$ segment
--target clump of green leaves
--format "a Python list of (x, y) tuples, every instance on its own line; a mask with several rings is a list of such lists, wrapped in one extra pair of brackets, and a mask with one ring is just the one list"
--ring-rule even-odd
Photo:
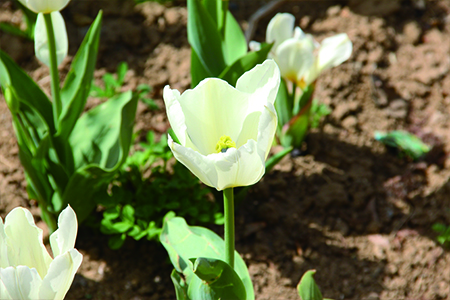
[[(128, 70), (128, 64), (125, 62), (120, 62), (117, 67), (116, 74), (109, 73), (105, 73), (102, 77), (103, 87), (92, 82), (90, 94), (91, 96), (99, 98), (111, 98), (116, 95), (120, 94), (125, 81), (125, 77)], [(142, 84), (136, 87), (135, 94), (139, 100), (146, 104), (150, 109), (159, 109), (158, 105), (152, 99), (147, 96), (152, 90), (150, 86), (146, 84)]]
[(323, 103), (319, 103), (317, 99), (312, 100), (312, 105), (310, 113), (310, 127), (313, 128), (317, 128), (319, 125), (322, 118), (330, 114), (331, 110), (329, 106)]
[(109, 246), (113, 249), (117, 249), (122, 246), (127, 236), (139, 240), (145, 237), (150, 240), (158, 237), (161, 231), (164, 216), (173, 212), (184, 217), (194, 224), (218, 223), (223, 224), (223, 216), (218, 205), (211, 196), (209, 189), (201, 185), (198, 179), (191, 174), (189, 170), (179, 163), (172, 164), (172, 154), (167, 144), (167, 136), (162, 136), (159, 142), (155, 141), (154, 132), (149, 132), (147, 136), (147, 142), (139, 144), (143, 151), (135, 151), (127, 160), (114, 180), (113, 184), (109, 186), (109, 192), (100, 197), (99, 204), (105, 208), (100, 226), (101, 233), (112, 235), (109, 241)]
[(390, 147), (398, 149), (400, 153), (405, 155), (409, 157), (413, 160), (418, 160), (424, 156), (430, 151), (430, 147), (417, 137), (413, 134), (408, 132), (399, 130), (395, 130), (387, 133), (379, 132), (375, 132), (375, 139)]
[(450, 246), (450, 226), (447, 226), (441, 223), (437, 223), (432, 226), (432, 229), (438, 233), (439, 233), (439, 236), (437, 236), (437, 239), (440, 244)]

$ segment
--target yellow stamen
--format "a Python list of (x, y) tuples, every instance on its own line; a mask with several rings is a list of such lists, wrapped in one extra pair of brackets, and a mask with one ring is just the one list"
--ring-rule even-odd
[(226, 152), (228, 148), (236, 148), (236, 144), (235, 143), (229, 136), (221, 136), (215, 148), (216, 152), (217, 153), (223, 152), (222, 153)]

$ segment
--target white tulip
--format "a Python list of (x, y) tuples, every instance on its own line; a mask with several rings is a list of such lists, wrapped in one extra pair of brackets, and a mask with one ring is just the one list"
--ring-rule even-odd
[(169, 121), (181, 144), (175, 143), (169, 135), (169, 145), (176, 158), (201, 180), (205, 184), (220, 190), (232, 187), (252, 185), (261, 179), (265, 171), (265, 160), (272, 144), (277, 125), (277, 116), (273, 104), (275, 100), (280, 81), (279, 69), (273, 60), (268, 60), (243, 74), (238, 80), (235, 89), (225, 81), (215, 78), (209, 78), (202, 81), (194, 89), (185, 91), (182, 95), (168, 86), (164, 88), (164, 100)]
[(54, 259), (52, 259), (45, 247), (42, 240), (42, 230), (35, 225), (32, 214), (26, 209), (19, 207), (11, 211), (5, 218), (5, 224), (0, 217), (0, 295), (2, 299), (56, 300), (63, 299), (70, 287), (76, 272), (81, 264), (83, 256), (74, 248), (78, 225), (75, 213), (69, 206), (59, 214), (58, 229), (49, 237)]
[[(60, 12), (56, 11), (51, 13), (51, 16), (55, 40), (57, 63), (58, 66), (67, 55), (68, 51), (68, 40), (65, 23), (63, 18)], [(48, 66), (50, 66), (49, 49), (47, 30), (43, 14), (39, 12), (37, 19), (35, 29), (35, 53), (38, 59), (43, 63)]]
[[(295, 83), (303, 88), (307, 86), (316, 80), (320, 73), (345, 61), (350, 57), (352, 50), (352, 43), (345, 33), (340, 34), (324, 39), (321, 44), (316, 43), (310, 34), (306, 34), (298, 27), (294, 27), (295, 21), (295, 17), (288, 13), (279, 13), (272, 18), (268, 25), (266, 33), (266, 43), (274, 43), (270, 52), (269, 56), (275, 60), (280, 68), (281, 76), (286, 79)], [(249, 46), (251, 50), (256, 51), (260, 48), (259, 43), (251, 41)]]
[(28, 8), (36, 13), (49, 13), (62, 10), (70, 1), (71, 0), (19, 0), (22, 4)]

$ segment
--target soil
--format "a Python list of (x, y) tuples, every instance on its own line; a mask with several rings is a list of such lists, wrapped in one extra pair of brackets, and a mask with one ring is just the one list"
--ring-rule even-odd
[[(263, 41), (267, 23), (276, 12), (290, 12), (296, 16), (298, 25), (318, 39), (346, 31), (354, 45), (352, 57), (346, 62), (320, 76), (315, 96), (332, 108), (332, 113), (308, 134), (300, 156), (287, 156), (250, 191), (246, 199), (236, 209), (236, 248), (248, 265), (258, 299), (298, 299), (296, 284), (307, 269), (317, 269), (316, 279), (324, 295), (332, 299), (377, 300), (450, 300), (450, 251), (436, 242), (436, 233), (430, 228), (437, 222), (450, 225), (450, 160), (447, 154), (450, 149), (450, 0), (428, 1), (423, 0), (387, 1), (366, 0), (362, 1), (285, 1), (258, 22), (253, 39)], [(187, 11), (183, 2), (163, 4), (148, 2), (136, 6), (132, 0), (110, 0), (106, 1), (74, 1), (63, 11), (70, 39), (70, 52), (61, 69), (64, 75), (86, 31), (99, 9), (105, 10), (96, 78), (107, 72), (115, 72), (118, 62), (125, 61), (130, 65), (124, 90), (146, 83), (153, 87), (152, 96), (162, 109), (153, 112), (140, 103), (136, 120), (136, 131), (164, 133), (168, 127), (162, 100), (162, 88), (167, 84), (182, 91), (190, 86), (190, 50), (186, 35)], [(120, 250), (109, 250), (106, 237), (92, 231), (89, 227), (80, 226), (76, 247), (85, 257), (66, 299), (176, 299), (170, 277), (171, 267), (164, 248), (156, 242), (127, 240)], [(45, 228), (35, 201), (29, 201), (10, 114), (2, 97), (0, 101), (0, 213), (2, 217), (18, 205), (31, 209), (40, 227)], [(426, 159), (414, 162), (387, 149), (374, 139), (374, 131), (409, 130), (436, 147)], [(49, 72), (34, 58), (32, 42), (1, 32), (0, 46), (49, 93)], [(245, 29), (252, 14), (267, 1), (231, 1), (230, 8)], [(10, 0), (3, 0), (0, 4), (0, 20), (19, 24), (22, 16)], [(90, 108), (99, 102), (95, 99), (89, 99)]]

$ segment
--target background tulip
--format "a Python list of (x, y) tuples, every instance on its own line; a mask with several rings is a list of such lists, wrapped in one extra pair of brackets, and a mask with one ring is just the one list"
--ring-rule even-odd
[[(243, 74), (238, 80), (235, 89), (225, 81), (214, 78), (205, 79), (194, 89), (186, 91), (182, 95), (176, 90), (171, 90), (169, 86), (164, 87), (164, 99), (169, 121), (181, 144), (175, 143), (169, 135), (169, 145), (175, 157), (197, 176), (205, 184), (220, 190), (232, 187), (252, 185), (261, 179), (265, 170), (265, 160), (272, 144), (277, 124), (277, 116), (273, 105), (278, 90), (280, 79), (279, 70), (274, 60), (268, 60)], [(220, 153), (215, 149), (219, 142), (225, 140), (234, 142), (236, 147), (220, 146)]]
[(37, 13), (49, 13), (62, 10), (70, 1), (71, 0), (19, 0), (23, 5), (27, 7), (31, 10)]
[(69, 289), (75, 274), (82, 261), (82, 256), (74, 247), (77, 231), (77, 218), (72, 208), (68, 207), (61, 212), (58, 221), (58, 229), (49, 237), (54, 259), (52, 259), (45, 247), (42, 240), (42, 230), (35, 225), (33, 217), (28, 210), (18, 207), (11, 211), (5, 218), (5, 223), (0, 219), (0, 291), (1, 299), (44, 299), (49, 300), (63, 299)]

